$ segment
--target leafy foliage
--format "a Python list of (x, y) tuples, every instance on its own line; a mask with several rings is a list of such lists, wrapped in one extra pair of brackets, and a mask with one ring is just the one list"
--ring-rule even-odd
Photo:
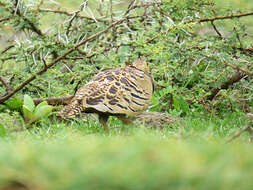
[(25, 121), (28, 124), (30, 124), (47, 116), (52, 112), (53, 106), (47, 105), (49, 104), (45, 101), (42, 102), (35, 107), (34, 103), (31, 97), (27, 95), (25, 95), (24, 98), (24, 103), (22, 109)]

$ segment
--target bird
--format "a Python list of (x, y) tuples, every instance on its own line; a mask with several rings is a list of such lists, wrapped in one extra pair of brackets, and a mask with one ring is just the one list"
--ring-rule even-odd
[(115, 68), (101, 71), (90, 81), (78, 90), (68, 105), (67, 105), (60, 111), (58, 115), (64, 118), (72, 118), (78, 115), (82, 112), (87, 113), (94, 113), (98, 114), (98, 118), (100, 123), (106, 132), (109, 132), (106, 124), (109, 116), (115, 116), (123, 122), (127, 124), (132, 123), (127, 117), (138, 115), (148, 108), (152, 98), (152, 94), (154, 90), (154, 81), (151, 74), (150, 74), (148, 65), (145, 59), (140, 58), (135, 60), (132, 65), (128, 63), (123, 67)]

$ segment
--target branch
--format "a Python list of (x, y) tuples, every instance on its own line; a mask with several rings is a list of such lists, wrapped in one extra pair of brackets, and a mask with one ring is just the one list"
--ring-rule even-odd
[(132, 0), (129, 5), (127, 10), (124, 15), (124, 16), (128, 14), (133, 8), (136, 2), (136, 0)]
[(206, 22), (212, 21), (219, 20), (229, 19), (242, 17), (247, 16), (253, 15), (253, 12), (249, 12), (247, 13), (235, 14), (223, 16), (219, 16), (210, 18), (202, 18), (200, 19), (187, 21), (186, 23), (197, 22), (197, 23)]
[(253, 130), (253, 129), (249, 124), (248, 126), (242, 129), (230, 138), (225, 142), (228, 143), (239, 137), (243, 132), (248, 131), (252, 136)]
[(48, 104), (53, 105), (67, 105), (71, 100), (74, 96), (69, 95), (69, 96), (54, 97), (50, 98), (33, 98), (33, 100), (36, 105), (44, 101), (46, 101)]
[[(248, 126), (242, 129), (237, 133), (227, 140), (226, 143), (228, 143), (239, 137), (244, 131), (248, 131), (249, 132), (251, 136), (250, 135), (250, 140), (252, 143), (253, 139), (253, 126), (249, 124)], [(248, 120), (249, 119), (252, 123), (253, 119), (253, 114), (251, 113), (247, 113)]]
[[(41, 12), (50, 12), (54, 13), (63, 14), (69, 16), (73, 16), (73, 13), (72, 13), (65, 11), (56, 9), (41, 8), (37, 9), (35, 9)], [(75, 16), (79, 18), (93, 20), (93, 21), (95, 20), (91, 17), (82, 15), (79, 15)], [(96, 21), (102, 22), (106, 21), (105, 20), (98, 18), (96, 18)]]
[[(14, 5), (14, 7), (15, 5), (14, 10), (8, 7), (6, 4), (2, 3), (1, 4), (4, 8), (6, 10), (9, 12), (10, 12), (14, 15), (16, 14), (20, 17), (27, 23), (28, 23), (30, 27), (29, 29), (30, 29), (36, 33), (40, 36), (43, 36), (43, 34), (40, 29), (37, 28), (32, 21), (31, 21), (24, 15), (22, 15), (17, 6), (18, 6), (18, 1), (16, 0)], [(8, 18), (3, 18), (6, 19), (10, 19)]]
[(227, 66), (232, 67), (232, 68), (237, 70), (240, 71), (241, 71), (248, 74), (249, 75), (253, 75), (253, 72), (250, 71), (245, 69), (238, 66), (223, 62), (220, 62), (223, 64)]
[(17, 6), (18, 6), (17, 3), (18, 5), (18, 1), (16, 1), (15, 6), (15, 8), (17, 11), (12, 10), (12, 12), (11, 10), (12, 14), (16, 14), (15, 13), (20, 17), (26, 22), (28, 23), (31, 28), (29, 28), (40, 36), (43, 36), (43, 34), (41, 30), (35, 26), (33, 22), (28, 19), (25, 15), (22, 15)]
[(245, 74), (240, 72), (238, 72), (236, 73), (229, 79), (226, 82), (222, 83), (222, 84), (220, 88), (213, 88), (211, 91), (211, 95), (207, 96), (207, 100), (211, 100), (212, 101), (213, 99), (218, 93), (221, 89), (228, 89), (229, 87), (230, 86), (237, 82), (238, 82), (243, 78), (248, 75)]
[(7, 47), (3, 50), (2, 50), (0, 54), (4, 54), (6, 52), (10, 49), (16, 46), (12, 45), (10, 45)]
[(0, 18), (0, 22), (2, 22), (10, 19), (11, 18)]
[(69, 54), (76, 50), (79, 47), (86, 44), (88, 42), (93, 40), (104, 33), (105, 33), (114, 26), (120, 24), (128, 18), (124, 18), (114, 22), (108, 26), (108, 27), (103, 30), (98, 32), (87, 38), (86, 39), (75, 46), (67, 51), (62, 55), (58, 57), (52, 62), (29, 78), (20, 85), (17, 88), (6, 95), (0, 98), (0, 103), (2, 103), (7, 100), (11, 97), (16, 93), (22, 89), (28, 84), (35, 79), (36, 79), (37, 76), (41, 75), (45, 72), (50, 68), (52, 67), (58, 62), (63, 59)]
[(216, 33), (217, 33), (220, 38), (223, 38), (221, 34), (218, 30), (214, 23), (214, 21), (211, 21), (211, 25), (212, 25)]
[(11, 93), (12, 89), (9, 84), (6, 80), (7, 79), (5, 79), (1, 76), (0, 75), (0, 80), (5, 87), (6, 89), (6, 94), (7, 94)]
[(232, 47), (235, 49), (242, 51), (245, 55), (252, 56), (253, 54), (253, 48), (248, 48), (236, 47)]

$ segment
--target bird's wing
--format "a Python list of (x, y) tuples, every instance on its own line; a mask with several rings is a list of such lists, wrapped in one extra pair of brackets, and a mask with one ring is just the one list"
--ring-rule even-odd
[(151, 78), (143, 72), (129, 67), (124, 67), (126, 68), (121, 68), (109, 70), (98, 74), (93, 80), (88, 83), (81, 89), (77, 92), (83, 97), (83, 105), (84, 109), (93, 108), (97, 110), (97, 111), (110, 113), (131, 115), (136, 114), (146, 109), (151, 99), (153, 87)]

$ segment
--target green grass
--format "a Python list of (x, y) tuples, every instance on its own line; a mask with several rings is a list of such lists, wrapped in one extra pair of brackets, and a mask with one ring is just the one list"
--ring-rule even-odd
[(160, 129), (149, 128), (144, 126), (130, 125), (126, 126), (116, 119), (109, 119), (110, 134), (105, 133), (97, 121), (83, 121), (79, 119), (73, 122), (66, 123), (45, 119), (35, 128), (18, 132), (10, 132), (8, 128), (5, 137), (0, 138), (0, 188), (11, 183), (21, 183), (33, 189), (59, 189), (63, 190), (92, 189), (181, 189), (252, 189), (253, 185), (252, 179), (253, 175), (253, 157), (252, 144), (246, 143), (249, 139), (249, 134), (245, 132), (231, 143), (225, 141), (242, 127), (247, 126), (249, 122), (243, 114), (230, 114), (221, 119), (215, 117), (204, 119), (200, 117), (192, 116), (184, 119), (179, 123)]
[(216, 142), (198, 141), (189, 140), (183, 141), (174, 137), (163, 138), (157, 134), (141, 131), (132, 136), (109, 136), (101, 134), (93, 134), (85, 136), (72, 130), (67, 130), (49, 138), (40, 138), (36, 135), (19, 135), (17, 139), (10, 141), (1, 139), (0, 158), (1, 171), (0, 176), (0, 184), (4, 185), (8, 182), (18, 182), (34, 189), (88, 189), (190, 189), (251, 189), (253, 185), (252, 179), (253, 175), (253, 158), (252, 145), (240, 143), (226, 144), (222, 144)]

